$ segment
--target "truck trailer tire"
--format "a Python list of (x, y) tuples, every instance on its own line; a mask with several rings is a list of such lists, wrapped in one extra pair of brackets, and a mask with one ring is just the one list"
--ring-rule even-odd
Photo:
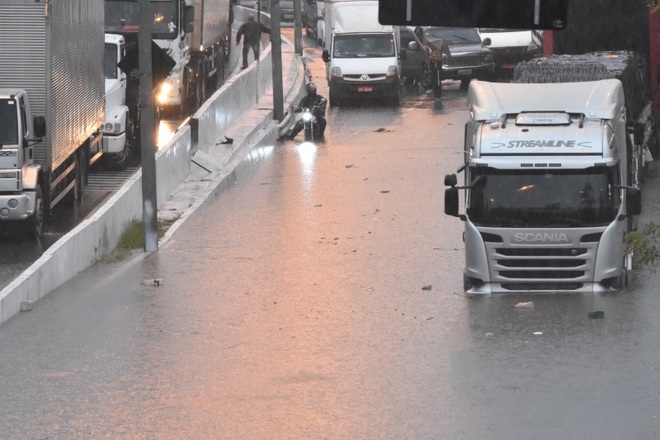
[(25, 220), (25, 231), (28, 236), (32, 238), (37, 239), (41, 236), (43, 231), (44, 217), (44, 204), (42, 190), (40, 184), (37, 187), (36, 193), (35, 212), (32, 216)]

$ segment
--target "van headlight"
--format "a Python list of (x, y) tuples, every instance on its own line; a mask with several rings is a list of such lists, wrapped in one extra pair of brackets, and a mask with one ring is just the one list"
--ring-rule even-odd
[(390, 78), (394, 77), (398, 77), (398, 69), (396, 65), (389, 65), (386, 72), (386, 77)]
[(343, 79), (343, 74), (341, 68), (337, 66), (334, 66), (331, 71), (331, 77), (338, 79)]

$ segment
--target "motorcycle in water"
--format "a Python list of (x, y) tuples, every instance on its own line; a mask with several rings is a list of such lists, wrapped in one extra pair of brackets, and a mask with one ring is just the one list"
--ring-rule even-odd
[(323, 115), (323, 107), (325, 103), (325, 98), (319, 104), (310, 109), (308, 108), (304, 108), (300, 117), (303, 125), (304, 139), (307, 142), (312, 142), (321, 138), (321, 132), (316, 116), (319, 112)]

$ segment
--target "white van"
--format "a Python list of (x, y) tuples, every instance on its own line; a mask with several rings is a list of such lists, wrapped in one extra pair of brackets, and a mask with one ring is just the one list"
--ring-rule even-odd
[(378, 0), (364, 0), (362, 1), (325, 1), (326, 27), (326, 48), (329, 43), (329, 49), (323, 50), (323, 59), (326, 63), (326, 70), (329, 89), (330, 105), (336, 105), (340, 99), (351, 97), (385, 97), (393, 103), (399, 104), (402, 85), (398, 31), (398, 27), (381, 25), (378, 21)]

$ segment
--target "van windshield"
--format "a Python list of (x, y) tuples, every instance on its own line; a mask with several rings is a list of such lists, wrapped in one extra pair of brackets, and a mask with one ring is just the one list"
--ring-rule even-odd
[(472, 188), (469, 192), (467, 213), (473, 223), (480, 226), (519, 227), (574, 227), (603, 226), (612, 222), (617, 216), (619, 205), (618, 191), (614, 190), (617, 180), (615, 169), (610, 167), (595, 167), (585, 170), (524, 171), (496, 170), (491, 168), (475, 169), (472, 176)]
[(350, 35), (336, 35), (334, 40), (333, 53), (333, 57), (340, 58), (393, 57), (395, 54), (395, 43), (392, 35), (388, 34), (352, 34)]

